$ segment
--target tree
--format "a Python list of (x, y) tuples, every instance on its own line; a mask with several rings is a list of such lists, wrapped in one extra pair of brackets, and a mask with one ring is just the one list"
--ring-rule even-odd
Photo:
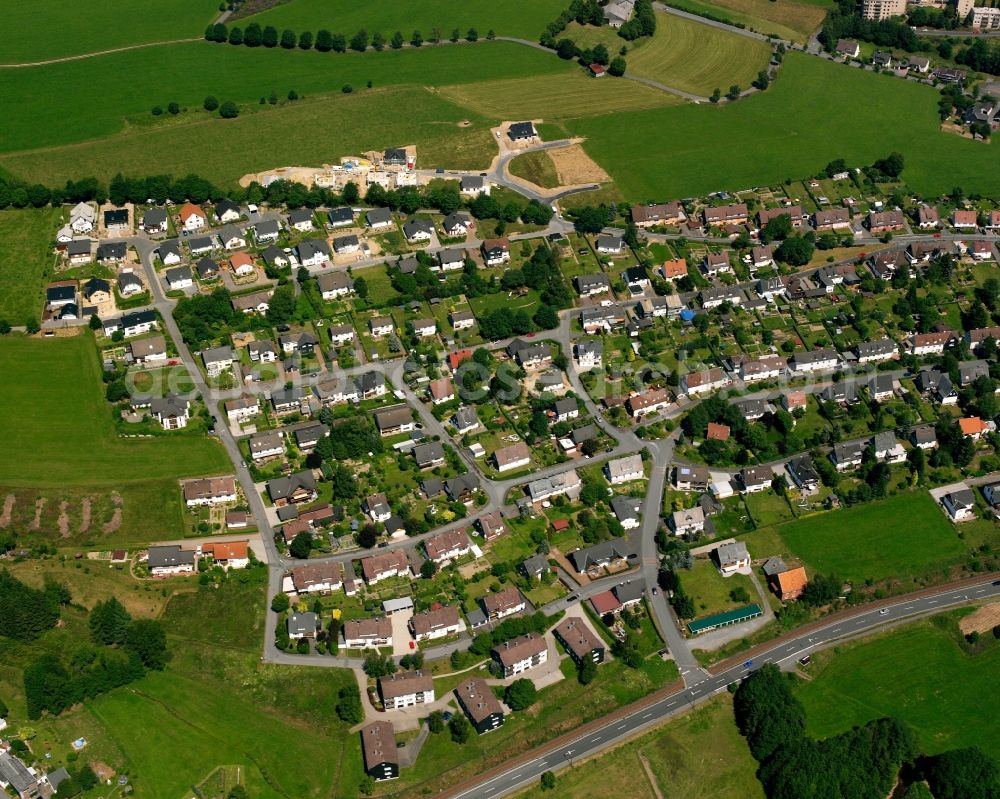
[(238, 117), (239, 113), (239, 109), (235, 102), (231, 101), (226, 101), (221, 104), (219, 110), (220, 116), (225, 119), (232, 119)]
[(421, 565), (420, 572), (423, 579), (430, 579), (437, 573), (437, 565), (433, 560), (427, 559)]
[(289, 546), (289, 552), (294, 558), (301, 559), (307, 559), (312, 549), (312, 537), (310, 533), (304, 531), (297, 534)]
[(96, 604), (90, 614), (88, 621), (91, 638), (94, 643), (104, 645), (119, 645), (124, 643), (132, 620), (131, 616), (125, 608), (116, 598), (112, 598)]
[(205, 98), (203, 102), (203, 106), (206, 111), (212, 112), (219, 108), (219, 102), (215, 97), (210, 95)]
[(445, 725), (442, 711), (438, 710), (434, 710), (428, 717), (427, 722), (429, 731), (434, 734), (438, 734), (443, 731)]
[(249, 799), (249, 795), (247, 790), (243, 784), (235, 784), (230, 790), (227, 795), (227, 799)]
[(452, 717), (448, 724), (452, 741), (460, 745), (464, 744), (468, 741), (471, 734), (471, 725), (465, 716), (459, 713)]
[(802, 738), (805, 730), (805, 713), (802, 706), (792, 693), (786, 678), (774, 664), (766, 664), (746, 677), (734, 695), (734, 712), (740, 732), (746, 737), (752, 754), (759, 761), (763, 761), (784, 745), (790, 744)]
[(415, 30), (412, 35), (410, 41), (411, 45), (418, 48), (422, 46), (423, 42), (423, 38), (421, 33), (419, 30)]
[(28, 334), (32, 335), (37, 334), (40, 330), (40, 325), (38, 319), (32, 316), (25, 320), (25, 327)]
[(151, 110), (151, 114), (154, 116), (161, 116), (163, 113), (163, 109), (160, 105), (155, 105)]
[(336, 713), (340, 719), (350, 725), (357, 724), (364, 720), (364, 712), (358, 687), (355, 682), (340, 689), (338, 693), (338, 701), (336, 705)]
[(814, 252), (814, 243), (807, 238), (799, 236), (794, 236), (784, 240), (774, 253), (775, 258), (779, 261), (794, 266), (803, 266), (809, 262)]
[(470, 28), (467, 32), (466, 36), (466, 40), (470, 42), (476, 42), (479, 37), (477, 30), (474, 28)]
[(313, 46), (313, 34), (309, 31), (305, 31), (299, 36), (298, 47), (303, 50), (310, 50)]
[(872, 167), (887, 177), (894, 179), (900, 176), (904, 167), (904, 159), (903, 155), (897, 152), (892, 152), (887, 158), (876, 160)]
[(363, 548), (370, 548), (374, 547), (378, 539), (377, 533), (374, 524), (365, 524), (359, 532), (358, 537), (359, 546)]
[(240, 27), (235, 26), (229, 31), (228, 42), (232, 45), (238, 46), (243, 44), (244, 40), (243, 33)]
[(583, 685), (587, 685), (593, 681), (597, 674), (597, 666), (591, 657), (587, 657), (580, 662), (578, 669), (578, 681)]
[(267, 319), (271, 324), (276, 325), (288, 324), (294, 317), (296, 305), (296, 300), (294, 287), (286, 284), (277, 288), (271, 296), (267, 313)]
[(278, 593), (272, 598), (271, 605), (272, 612), (281, 613), (287, 611), (291, 605), (288, 596), (284, 593)]
[(709, 97), (709, 101), (714, 104), (719, 102), (722, 95), (720, 87), (716, 87), (713, 92)]
[(365, 29), (361, 29), (353, 36), (350, 42), (350, 48), (358, 52), (363, 52), (368, 49), (369, 43), (369, 34)]
[(767, 90), (770, 82), (770, 78), (766, 70), (759, 71), (756, 79), (751, 83), (754, 87), (761, 91)]
[(405, 41), (403, 34), (399, 30), (392, 35), (390, 42), (390, 47), (393, 49), (401, 49)]
[(133, 621), (128, 628), (124, 644), (125, 649), (138, 655), (145, 667), (152, 670), (162, 670), (166, 664), (168, 657), (165, 632), (160, 622), (152, 619), (139, 619)]
[(619, 77), (624, 75), (627, 67), (625, 59), (621, 55), (611, 60), (608, 66), (608, 73), (612, 76)]
[(524, 710), (533, 705), (537, 699), (537, 692), (534, 684), (531, 680), (522, 678), (514, 681), (506, 688), (504, 695), (504, 700), (512, 710), (517, 711)]
[(317, 32), (315, 40), (315, 50), (322, 52), (329, 52), (333, 46), (333, 41), (331, 31), (324, 29), (322, 29)]
[(262, 43), (265, 47), (270, 48), (277, 46), (278, 42), (278, 31), (272, 26), (266, 26), (263, 30), (261, 38)]
[(372, 46), (376, 51), (380, 51), (384, 50), (386, 42), (385, 35), (377, 31), (372, 36)]
[(123, 380), (115, 380), (107, 384), (106, 391), (106, 400), (112, 403), (117, 403), (129, 398), (128, 388)]
[(546, 791), (554, 789), (556, 786), (556, 777), (552, 771), (546, 771), (541, 774), (540, 781), (542, 790)]
[(243, 39), (244, 46), (253, 48), (258, 47), (262, 44), (263, 34), (262, 29), (258, 23), (253, 22), (249, 24), (244, 32)]
[(294, 31), (290, 29), (286, 29), (281, 33), (280, 46), (285, 49), (295, 49), (297, 42), (297, 37)]
[(733, 84), (729, 89), (726, 96), (729, 101), (734, 101), (739, 98), (741, 92), (741, 88), (737, 85)]

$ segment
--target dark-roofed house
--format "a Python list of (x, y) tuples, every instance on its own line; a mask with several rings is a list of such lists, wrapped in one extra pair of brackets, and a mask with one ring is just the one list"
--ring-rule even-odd
[(631, 207), (631, 215), (633, 223), (638, 227), (646, 228), (658, 225), (678, 225), (686, 220), (686, 215), (681, 204), (677, 201), (664, 204), (636, 205)]
[(739, 471), (739, 482), (744, 493), (757, 493), (768, 489), (774, 476), (770, 466), (766, 465), (745, 467)]
[(547, 556), (543, 554), (536, 554), (524, 560), (520, 565), (522, 572), (528, 577), (532, 579), (541, 579), (543, 575), (550, 571), (550, 566)]
[(393, 225), (392, 211), (388, 208), (375, 208), (367, 211), (365, 215), (367, 225), (371, 228), (376, 230), (386, 228)]
[(810, 492), (814, 491), (818, 488), (820, 480), (819, 476), (808, 454), (803, 454), (790, 459), (786, 465), (786, 469), (796, 486), (801, 490)]
[(275, 506), (279, 507), (291, 504), (301, 504), (313, 501), (318, 496), (315, 479), (311, 470), (304, 470), (291, 475), (274, 479), (267, 482), (266, 487), (270, 499)]
[(362, 747), (366, 774), (376, 781), (383, 781), (399, 778), (399, 764), (398, 751), (392, 724), (386, 721), (376, 721), (361, 729)]
[(168, 230), (167, 216), (167, 212), (165, 208), (154, 207), (147, 209), (143, 216), (141, 224), (142, 230), (148, 234), (164, 233)]
[(632, 548), (624, 537), (598, 543), (589, 547), (578, 549), (569, 553), (568, 557), (578, 572), (583, 573), (593, 568), (600, 568), (608, 566), (617, 561), (626, 560), (633, 552)]
[(348, 207), (339, 207), (330, 210), (327, 214), (327, 222), (328, 226), (333, 228), (340, 227), (350, 227), (354, 222), (354, 213), (352, 208)]
[(417, 445), (413, 450), (414, 457), (418, 467), (422, 470), (436, 467), (445, 463), (445, 452), (443, 446), (437, 442), (430, 442), (423, 444)]
[(296, 253), (299, 263), (304, 267), (317, 267), (327, 263), (330, 259), (331, 255), (330, 247), (325, 240), (317, 239), (305, 239), (296, 246)]
[(576, 289), (581, 296), (589, 297), (604, 293), (610, 292), (611, 288), (609, 279), (607, 275), (603, 273), (593, 273), (595, 274), (580, 275), (575, 278)]
[[(42, 789), (37, 779), (19, 758), (7, 751), (0, 751), (0, 786), (9, 786), (20, 799), (39, 799), (43, 796)], [(48, 795), (47, 791), (44, 795)]]
[(892, 359), (897, 355), (898, 348), (895, 342), (888, 338), (883, 338), (875, 341), (867, 342), (859, 342), (855, 347), (858, 363), (862, 364), (874, 362), (880, 362)]
[(508, 129), (508, 136), (513, 141), (519, 141), (531, 139), (537, 136), (536, 129), (531, 121), (512, 123)]
[(315, 638), (319, 629), (320, 625), (319, 619), (316, 613), (310, 611), (299, 613), (291, 613), (287, 619), (287, 628), (289, 637), (293, 640), (308, 639)]
[(463, 680), (455, 689), (455, 693), (460, 705), (478, 734), (483, 734), (498, 728), (504, 723), (504, 714), (502, 706), (485, 680), (477, 676)]
[(947, 493), (941, 498), (941, 502), (946, 511), (953, 522), (962, 522), (975, 518), (975, 494), (971, 489), (964, 487)]
[(839, 442), (834, 445), (830, 455), (835, 467), (839, 471), (845, 471), (861, 465), (864, 449), (864, 442)]
[(561, 621), (553, 630), (554, 636), (566, 649), (573, 660), (578, 666), (585, 660), (590, 660), (597, 664), (603, 662), (605, 655), (605, 647), (602, 640), (594, 633), (580, 617), (568, 616)]
[(149, 546), (147, 564), (151, 576), (166, 576), (189, 573), (194, 573), (195, 567), (196, 553), (194, 549), (183, 549), (178, 545), (167, 545), (157, 546)]
[(416, 428), (411, 409), (406, 405), (397, 405), (387, 408), (381, 409), (374, 414), (376, 425), (382, 436), (392, 435), (402, 432), (409, 432)]

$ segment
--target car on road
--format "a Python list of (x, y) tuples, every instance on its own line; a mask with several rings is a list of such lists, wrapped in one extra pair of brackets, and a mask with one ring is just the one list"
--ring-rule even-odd
[(566, 602), (570, 603), (575, 601), (579, 599), (578, 595), (572, 595), (568, 597), (567, 596)]
[(259, 207), (255, 204), (248, 204), (247, 208), (248, 214), (254, 214), (258, 213)]
[(657, 596), (658, 594), (658, 588), (655, 586), (653, 586), (651, 591), (653, 596)]
[(888, 608), (884, 608), (879, 610), (879, 615), (882, 616), (886, 615), (890, 612)]

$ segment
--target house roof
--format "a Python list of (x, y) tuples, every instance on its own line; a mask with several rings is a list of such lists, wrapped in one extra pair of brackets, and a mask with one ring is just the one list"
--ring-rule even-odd
[(727, 425), (718, 423), (710, 422), (707, 426), (706, 438), (709, 440), (726, 441), (730, 438), (730, 427)]
[(167, 545), (157, 546), (149, 546), (148, 555), (148, 565), (150, 569), (183, 565), (193, 565), (195, 561), (195, 551), (191, 549), (183, 549), (178, 545)]
[(988, 427), (980, 417), (965, 417), (958, 420), (962, 435), (977, 435), (986, 431)]
[(378, 683), (379, 691), (384, 699), (389, 700), (415, 693), (422, 692), (426, 693), (433, 691), (433, 680), (431, 675), (421, 670), (397, 672), (389, 676), (379, 678)]
[(554, 628), (554, 632), (563, 643), (578, 658), (587, 657), (594, 649), (603, 649), (603, 643), (590, 629), (584, 621), (578, 617), (570, 616), (565, 618)]
[(808, 579), (804, 567), (799, 566), (779, 573), (775, 577), (778, 587), (783, 594), (801, 591), (807, 583)]
[(369, 770), (383, 763), (395, 764), (399, 762), (398, 751), (393, 726), (389, 721), (374, 721), (361, 730), (363, 756), (366, 769)]
[(502, 706), (485, 680), (479, 677), (474, 677), (462, 681), (455, 689), (455, 693), (461, 705), (475, 725), (495, 714), (503, 715)]

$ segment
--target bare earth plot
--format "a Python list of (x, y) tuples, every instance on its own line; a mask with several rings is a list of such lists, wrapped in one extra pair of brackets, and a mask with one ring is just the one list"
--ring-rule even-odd
[(580, 145), (575, 144), (568, 147), (551, 150), (548, 153), (555, 167), (561, 185), (572, 185), (596, 182), (602, 182), (610, 180), (608, 174), (595, 162), (586, 153)]

